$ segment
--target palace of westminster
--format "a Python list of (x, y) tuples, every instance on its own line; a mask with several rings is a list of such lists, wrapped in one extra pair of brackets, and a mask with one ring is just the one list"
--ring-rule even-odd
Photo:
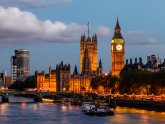
[[(39, 73), (36, 71), (35, 73), (37, 89), (38, 91), (45, 90), (54, 92), (59, 91), (59, 92), (66, 91), (78, 93), (85, 92), (90, 92), (91, 89), (90, 86), (91, 79), (97, 76), (104, 75), (103, 73), (103, 69), (101, 59), (100, 59), (98, 63), (98, 43), (96, 34), (91, 37), (89, 35), (89, 24), (88, 27), (88, 36), (83, 35), (80, 39), (80, 71), (79, 73), (76, 64), (74, 70), (73, 74), (71, 74), (70, 69), (70, 64), (64, 64), (62, 61), (61, 63), (56, 65), (56, 69), (55, 70), (50, 67), (49, 68), (49, 73), (47, 74), (43, 71)], [(147, 57), (147, 64), (145, 65), (143, 64), (141, 56), (138, 63), (137, 58), (135, 58), (135, 63), (132, 62), (132, 59), (130, 59), (130, 64), (127, 59), (125, 64), (124, 66), (125, 54), (125, 42), (122, 36), (121, 31), (121, 30), (118, 19), (117, 20), (116, 25), (114, 31), (114, 35), (111, 41), (110, 49), (111, 51), (111, 66), (110, 75), (114, 76), (119, 77), (121, 70), (140, 69), (147, 70), (152, 72), (156, 72), (162, 69), (165, 69), (165, 59), (163, 63), (162, 64), (160, 58), (153, 55)]]
[[(76, 64), (74, 70), (73, 74), (71, 74), (70, 69), (70, 64), (64, 64), (62, 61), (61, 63), (56, 65), (56, 69), (55, 70), (50, 67), (49, 68), (49, 73), (47, 74), (43, 71), (39, 73), (38, 72), (37, 70), (35, 73), (37, 86), (37, 90), (59, 91), (67, 91), (79, 93), (83, 91), (88, 92), (90, 91), (90, 82), (93, 77), (97, 76), (102, 75), (103, 69), (101, 59), (100, 59), (98, 63), (98, 43), (96, 34), (91, 37), (89, 35), (89, 24), (88, 27), (88, 36), (83, 35), (80, 39), (80, 71), (79, 73)], [(111, 66), (112, 68), (110, 72), (112, 76), (119, 76), (121, 70), (123, 69), (124, 65), (124, 47), (125, 45), (124, 40), (121, 33), (121, 29), (117, 18), (117, 21), (116, 26), (114, 31), (114, 35), (111, 42), (111, 56), (112, 64)]]

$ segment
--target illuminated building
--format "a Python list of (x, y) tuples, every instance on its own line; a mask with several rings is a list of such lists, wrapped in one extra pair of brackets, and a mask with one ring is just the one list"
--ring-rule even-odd
[(70, 66), (69, 64), (64, 65), (62, 61), (61, 63), (56, 65), (56, 70), (52, 70), (50, 66), (49, 70), (49, 74), (45, 74), (45, 72), (43, 71), (40, 73), (39, 73), (36, 71), (35, 75), (36, 79), (37, 89), (40, 90), (40, 89), (50, 91), (58, 91), (62, 92), (65, 89), (67, 92), (69, 88), (70, 72)]
[(81, 35), (80, 44), (80, 73), (78, 73), (77, 68), (77, 66), (75, 66), (74, 72), (72, 76), (71, 74), (71, 78), (69, 84), (69, 91), (79, 93), (86, 92), (90, 92), (90, 82), (94, 76), (101, 75), (103, 71), (103, 69), (101, 60), (100, 58), (99, 64), (99, 68), (98, 65), (98, 53), (97, 42), (97, 38), (96, 34), (92, 36), (92, 39), (89, 35), (89, 24), (88, 27), (88, 37), (85, 36), (85, 33), (82, 37)]
[(84, 34), (82, 37), (81, 35), (80, 44), (80, 73), (83, 74), (96, 74), (98, 65), (98, 56), (97, 41), (97, 36), (95, 35), (92, 36), (92, 39), (88, 34), (88, 36), (87, 38)]
[(111, 64), (112, 62), (111, 67), (111, 75), (114, 76), (119, 76), (121, 70), (123, 69), (124, 65), (125, 48), (125, 43), (121, 33), (121, 30), (118, 19), (117, 20), (116, 26), (115, 28), (114, 35), (111, 42)]
[(145, 66), (145, 70), (152, 72), (156, 72), (160, 71), (160, 69), (159, 65), (161, 65), (161, 59), (160, 58), (155, 56), (156, 55), (150, 55), (152, 56), (147, 56), (147, 62)]
[(24, 80), (29, 76), (30, 70), (30, 54), (28, 50), (20, 49), (19, 50), (15, 50), (15, 54), (16, 55), (12, 56), (11, 61), (12, 66), (11, 67), (12, 83), (17, 80), (19, 79), (20, 80)]
[(6, 88), (11, 85), (11, 77), (9, 76), (7, 76), (7, 72), (5, 71), (4, 71), (0, 73), (0, 87)]
[(126, 63), (123, 69), (123, 71), (124, 71), (132, 70), (130, 71), (138, 70), (146, 70), (150, 72), (159, 72), (160, 70), (164, 70), (165, 68), (165, 59), (163, 63), (162, 63), (160, 58), (155, 56), (156, 55), (150, 55), (152, 56), (147, 56), (147, 63), (145, 64), (143, 64), (142, 59), (140, 56), (139, 61), (138, 63), (137, 59), (136, 57), (134, 63), (131, 57), (130, 61), (129, 63), (127, 58), (126, 60)]
[(69, 84), (69, 91), (77, 93), (90, 92), (90, 82), (93, 77), (94, 76), (88, 75), (83, 75), (79, 74), (77, 70), (77, 66), (75, 66), (74, 72), (72, 76), (71, 74), (71, 78)]
[(99, 61), (99, 66), (97, 70), (97, 75), (102, 75), (103, 73), (103, 68), (101, 58)]
[(56, 71), (51, 69), (51, 67), (49, 67), (49, 74), (45, 74), (45, 72), (43, 71), (40, 73), (39, 74), (37, 70), (35, 73), (37, 87), (37, 91), (45, 91), (56, 92), (57, 91), (56, 86), (57, 88), (56, 77)]
[(60, 92), (64, 91), (68, 91), (69, 89), (70, 74), (70, 64), (63, 64), (63, 60), (61, 63), (56, 65), (56, 69), (57, 79), (57, 91), (62, 91)]

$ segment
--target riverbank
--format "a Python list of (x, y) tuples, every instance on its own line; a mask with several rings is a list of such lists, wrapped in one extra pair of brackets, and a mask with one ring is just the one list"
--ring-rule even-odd
[(127, 100), (119, 99), (117, 100), (116, 101), (116, 106), (125, 107), (135, 108), (148, 110), (150, 111), (154, 111), (165, 112), (165, 102), (154, 101), (146, 100)]

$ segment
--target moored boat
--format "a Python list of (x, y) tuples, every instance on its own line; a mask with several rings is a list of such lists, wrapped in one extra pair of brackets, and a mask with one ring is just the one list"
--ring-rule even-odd
[(103, 116), (114, 115), (114, 111), (111, 110), (110, 107), (106, 106), (100, 106), (89, 103), (84, 103), (84, 105), (82, 107), (82, 112), (83, 112), (88, 115), (94, 115)]

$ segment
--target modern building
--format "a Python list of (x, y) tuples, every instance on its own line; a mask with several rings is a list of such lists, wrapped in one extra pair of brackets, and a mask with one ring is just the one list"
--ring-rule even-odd
[(11, 71), (12, 79), (12, 83), (17, 80), (24, 80), (29, 76), (30, 70), (30, 52), (28, 50), (20, 49), (19, 50), (15, 50), (15, 54), (16, 55), (12, 56), (11, 61)]
[(116, 26), (114, 30), (114, 35), (111, 42), (111, 70), (110, 72), (112, 76), (119, 76), (120, 73), (124, 66), (125, 49), (125, 42), (123, 38), (121, 33), (121, 29), (119, 24), (118, 17), (117, 20)]

